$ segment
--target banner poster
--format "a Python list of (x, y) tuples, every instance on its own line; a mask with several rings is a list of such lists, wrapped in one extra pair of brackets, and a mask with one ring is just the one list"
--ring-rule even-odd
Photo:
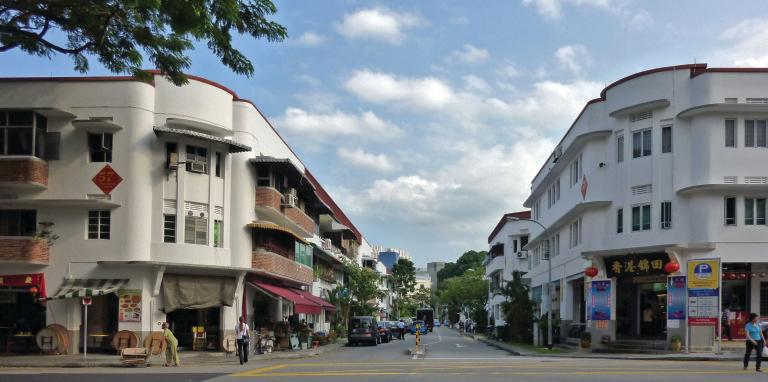
[(591, 282), (591, 304), (590, 319), (594, 321), (602, 321), (611, 320), (611, 280), (597, 280)]
[(687, 296), (686, 281), (686, 276), (674, 276), (668, 278), (667, 295), (667, 304), (668, 320), (686, 320), (686, 300)]
[(120, 289), (118, 294), (119, 298), (119, 309), (118, 318), (119, 322), (141, 322), (142, 314), (141, 316), (142, 306), (141, 307), (142, 300), (142, 289)]

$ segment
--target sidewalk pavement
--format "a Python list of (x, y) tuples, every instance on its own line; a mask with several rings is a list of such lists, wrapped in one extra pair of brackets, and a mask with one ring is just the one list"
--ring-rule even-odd
[[(124, 367), (118, 354), (99, 354), (88, 354), (86, 360), (82, 354), (76, 355), (38, 355), (0, 356), (0, 368), (57, 368), (108, 367)], [(239, 363), (236, 354), (228, 354), (221, 352), (191, 352), (187, 351), (179, 353), (181, 360), (181, 365), (179, 369), (183, 370), (184, 366), (226, 365)], [(291, 351), (277, 351), (269, 354), (255, 355), (249, 356), (249, 361), (260, 361), (278, 359), (295, 359), (311, 357), (330, 351), (337, 350), (345, 344), (339, 342), (314, 349)], [(165, 361), (165, 354), (150, 357), (150, 362), (153, 367), (162, 365)]]
[(529, 349), (519, 346), (486, 338), (484, 335), (476, 334), (464, 334), (468, 336), (492, 346), (518, 356), (537, 357), (568, 358), (603, 359), (632, 360), (660, 360), (683, 361), (729, 361), (734, 362), (743, 360), (743, 352), (730, 349), (725, 349), (725, 351), (719, 354), (712, 352), (690, 353), (674, 352), (663, 352), (652, 354), (610, 353), (594, 353), (584, 350), (568, 351), (560, 353), (533, 352)]

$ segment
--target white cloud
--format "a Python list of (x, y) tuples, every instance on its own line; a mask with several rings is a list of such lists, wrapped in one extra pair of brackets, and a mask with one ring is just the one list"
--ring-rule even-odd
[(629, 30), (636, 31), (651, 27), (655, 24), (654, 16), (645, 9), (632, 7), (632, 1), (602, 0), (522, 0), (522, 3), (527, 6), (533, 6), (541, 16), (547, 19), (554, 20), (560, 20), (563, 16), (563, 6), (566, 4), (576, 7), (587, 7), (603, 11), (613, 15), (621, 21), (623, 27)]
[(486, 93), (490, 92), (491, 88), (489, 84), (482, 78), (475, 75), (467, 75), (462, 78), (464, 82), (464, 89), (469, 92), (473, 92)]
[(414, 78), (399, 77), (389, 73), (377, 72), (365, 69), (357, 71), (344, 83), (346, 89), (366, 101), (374, 103), (404, 102), (418, 108), (427, 109), (438, 109), (451, 102), (454, 96), (453, 92), (449, 85), (434, 77)]
[(489, 52), (485, 49), (476, 47), (476, 46), (469, 44), (464, 44), (462, 48), (454, 51), (449, 55), (449, 61), (460, 62), (466, 64), (476, 64), (484, 62), (488, 60), (490, 56)]
[(392, 122), (382, 119), (370, 111), (365, 111), (358, 114), (349, 114), (337, 110), (326, 112), (313, 112), (298, 108), (290, 107), (285, 110), (284, 114), (274, 119), (276, 125), (298, 139), (321, 142), (330, 140), (340, 137), (355, 137), (370, 140), (385, 140), (397, 137), (402, 134), (402, 130)]
[(315, 32), (308, 31), (303, 33), (298, 39), (297, 41), (300, 45), (309, 46), (313, 46), (311, 47), (322, 45), (326, 40), (325, 36), (322, 35)]
[(375, 7), (377, 8), (365, 9), (349, 14), (345, 14), (342, 20), (336, 27), (338, 32), (347, 38), (352, 39), (369, 39), (381, 41), (393, 44), (400, 44), (406, 37), (405, 31), (414, 27), (419, 26), (422, 22), (420, 18), (413, 14), (409, 13), (399, 13), (388, 9)]
[(396, 169), (396, 167), (385, 154), (374, 154), (366, 152), (359, 148), (353, 150), (344, 147), (340, 147), (337, 152), (337, 156), (343, 161), (351, 165), (356, 167), (383, 173), (387, 173)]
[(560, 0), (523, 0), (523, 4), (527, 6), (533, 5), (537, 9), (538, 13), (546, 18), (553, 19), (559, 19), (562, 15), (562, 8)]
[(555, 57), (560, 65), (570, 71), (575, 75), (579, 76), (583, 74), (584, 66), (588, 66), (592, 62), (592, 58), (586, 48), (582, 45), (567, 45), (559, 48), (555, 53)]
[(722, 65), (753, 67), (763, 67), (768, 66), (768, 50), (766, 50), (766, 41), (768, 41), (768, 19), (746, 19), (724, 30), (719, 37), (721, 44), (721, 48), (717, 50), (713, 56), (713, 64)]

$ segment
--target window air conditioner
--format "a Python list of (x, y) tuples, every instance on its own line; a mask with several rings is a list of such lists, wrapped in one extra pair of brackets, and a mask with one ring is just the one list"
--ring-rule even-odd
[(170, 170), (174, 170), (178, 169), (179, 162), (179, 158), (178, 153), (174, 152), (169, 153), (168, 168)]
[(527, 251), (520, 251), (516, 254), (518, 258), (519, 259), (527, 259), (528, 255)]
[(195, 172), (202, 173), (206, 173), (207, 171), (207, 164), (203, 162), (199, 162), (195, 161), (194, 162), (190, 162), (190, 171)]
[(298, 205), (298, 200), (297, 193), (296, 189), (292, 188), (290, 188), (284, 195), (286, 204), (294, 207)]

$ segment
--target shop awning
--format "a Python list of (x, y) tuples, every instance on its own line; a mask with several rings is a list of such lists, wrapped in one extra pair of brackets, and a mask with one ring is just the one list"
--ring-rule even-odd
[(283, 232), (288, 234), (292, 236), (297, 240), (305, 244), (309, 244), (306, 240), (290, 229), (279, 225), (275, 223), (267, 221), (254, 221), (246, 225), (249, 228), (268, 230)]
[(325, 300), (319, 297), (313, 295), (307, 291), (298, 291), (304, 298), (314, 302), (320, 306), (324, 310), (335, 312), (336, 310), (336, 306)]
[(320, 314), (323, 308), (321, 305), (301, 294), (301, 290), (286, 288), (268, 284), (258, 282), (252, 283), (248, 282), (253, 286), (275, 297), (281, 297), (293, 303), (295, 313), (314, 314)]
[(116, 293), (121, 288), (128, 283), (129, 279), (65, 279), (63, 284), (59, 290), (55, 295), (45, 298), (46, 301), (55, 299), (78, 298), (88, 296), (98, 296)]
[(189, 275), (165, 274), (162, 281), (163, 312), (168, 313), (178, 309), (202, 309), (223, 306), (233, 306), (235, 297), (235, 277), (229, 277)]

